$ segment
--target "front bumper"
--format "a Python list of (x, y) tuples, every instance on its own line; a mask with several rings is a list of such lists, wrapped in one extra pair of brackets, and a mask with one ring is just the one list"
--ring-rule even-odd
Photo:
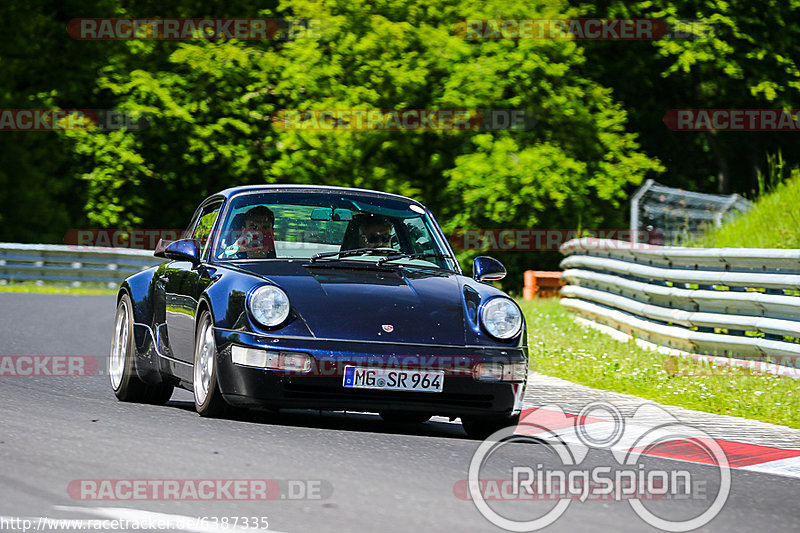
[[(218, 352), (217, 367), (218, 381), (222, 395), (231, 405), (324, 410), (339, 410), (373, 412), (390, 411), (418, 412), (444, 416), (507, 416), (520, 413), (526, 382), (482, 382), (472, 378), (472, 368), (479, 362), (528, 362), (527, 347), (501, 348), (459, 347), (380, 343), (265, 336), (215, 328)], [(444, 370), (443, 392), (400, 391), (346, 388), (342, 386), (344, 369), (346, 365), (413, 370)], [(232, 345), (265, 350), (302, 352), (311, 356), (313, 360), (311, 372), (302, 373), (263, 369), (236, 365), (231, 360)]]

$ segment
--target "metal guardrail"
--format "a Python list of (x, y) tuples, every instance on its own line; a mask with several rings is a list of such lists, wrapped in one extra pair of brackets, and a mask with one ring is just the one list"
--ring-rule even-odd
[(116, 287), (126, 277), (144, 268), (164, 261), (152, 255), (153, 251), (131, 249), (32, 244), (0, 243), (0, 283), (23, 281), (32, 281), (46, 283), (68, 283), (74, 286), (85, 284), (103, 284), (109, 287)]
[(800, 370), (800, 250), (726, 248), (710, 249), (646, 245), (605, 239), (584, 238), (568, 241), (560, 249), (567, 257), (561, 262), (562, 276), (567, 285), (561, 290), (562, 304), (585, 319), (613, 328), (645, 341), (686, 352), (778, 364)]

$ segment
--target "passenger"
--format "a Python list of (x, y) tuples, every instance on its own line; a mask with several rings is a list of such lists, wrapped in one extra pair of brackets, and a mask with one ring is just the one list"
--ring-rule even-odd
[(363, 221), (359, 227), (358, 245), (362, 248), (391, 248), (391, 242), (393, 225), (388, 219), (382, 216), (375, 216), (373, 215)]

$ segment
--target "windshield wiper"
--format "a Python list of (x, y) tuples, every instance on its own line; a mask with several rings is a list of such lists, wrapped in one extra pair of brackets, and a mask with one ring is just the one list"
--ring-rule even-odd
[(358, 249), (345, 250), (333, 252), (327, 252), (314, 254), (309, 260), (313, 263), (318, 259), (338, 256), (340, 259), (345, 257), (352, 256), (375, 254), (383, 255), (390, 254), (397, 254), (397, 250), (390, 248), (356, 248)]
[(382, 258), (377, 261), (377, 265), (382, 265), (387, 262), (396, 260), (401, 259), (417, 259), (428, 258), (447, 259), (450, 257), (443, 254), (437, 253), (432, 253), (418, 253), (412, 254), (398, 253)]

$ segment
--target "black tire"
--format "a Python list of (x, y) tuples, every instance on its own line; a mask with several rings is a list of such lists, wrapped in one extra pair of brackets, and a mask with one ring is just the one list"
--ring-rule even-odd
[(431, 418), (430, 414), (410, 412), (403, 412), (387, 411), (385, 412), (379, 412), (380, 416), (385, 422), (392, 423), (420, 424), (426, 422)]
[(157, 386), (149, 386), (151, 393), (149, 398), (145, 403), (156, 405), (165, 405), (171, 398), (174, 390), (174, 386), (166, 384), (161, 384)]
[(484, 440), (497, 431), (506, 427), (519, 425), (519, 415), (514, 416), (488, 417), (462, 417), (462, 426), (469, 437), (479, 440)]
[[(213, 332), (211, 332), (210, 342), (205, 338), (212, 325), (211, 315), (208, 311), (204, 311), (197, 322), (195, 337), (194, 362), (193, 369), (193, 386), (195, 405), (196, 410), (200, 416), (213, 418), (223, 417), (229, 412), (230, 408), (220, 392), (217, 380), (217, 353), (216, 346), (213, 340)], [(203, 351), (204, 345), (209, 352), (204, 355)], [(202, 366), (206, 367), (204, 372)]]
[(118, 303), (108, 367), (111, 385), (116, 397), (121, 401), (164, 405), (171, 398), (174, 387), (168, 384), (149, 385), (140, 380), (135, 370), (135, 348), (134, 344), (132, 303), (128, 294), (124, 293)]

